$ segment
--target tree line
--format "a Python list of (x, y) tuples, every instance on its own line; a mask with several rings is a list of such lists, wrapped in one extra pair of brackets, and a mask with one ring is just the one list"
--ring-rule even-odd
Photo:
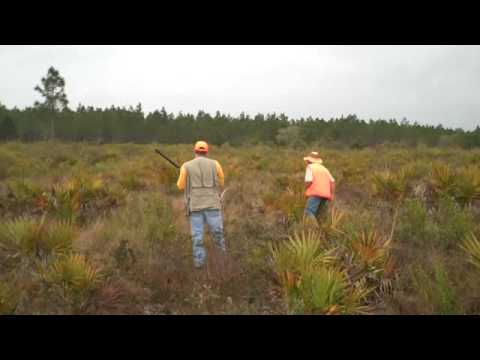
[(216, 145), (227, 143), (233, 146), (259, 143), (292, 146), (303, 146), (315, 143), (359, 148), (386, 143), (393, 143), (411, 146), (423, 144), (427, 146), (459, 146), (465, 148), (480, 147), (480, 126), (473, 131), (465, 131), (461, 129), (449, 129), (442, 126), (422, 125), (404, 120), (389, 119), (367, 120), (357, 118), (354, 114), (331, 119), (311, 118), (290, 119), (285, 114), (258, 114), (252, 117), (243, 113), (236, 117), (218, 112), (212, 115), (201, 110), (196, 114), (168, 113), (165, 108), (145, 114), (140, 103), (135, 107), (124, 107), (96, 108), (80, 104), (75, 111), (68, 107), (68, 100), (64, 90), (65, 80), (60, 76), (58, 71), (51, 67), (46, 77), (41, 79), (41, 85), (34, 88), (44, 99), (43, 103), (36, 102), (33, 106), (21, 110), (15, 107), (11, 110), (0, 103), (0, 141), (18, 140), (28, 142), (51, 139), (66, 141), (81, 141), (111, 143), (133, 142), (138, 143), (149, 143), (153, 142), (169, 144), (182, 143), (192, 143), (200, 138)]

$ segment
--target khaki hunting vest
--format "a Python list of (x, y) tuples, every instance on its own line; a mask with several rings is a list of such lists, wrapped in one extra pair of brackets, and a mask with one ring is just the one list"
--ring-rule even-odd
[(190, 161), (189, 161), (184, 164), (187, 176), (186, 177), (185, 198), (187, 210), (188, 212), (209, 209), (220, 209), (221, 207), (218, 183), (216, 164), (215, 160), (200, 156)]

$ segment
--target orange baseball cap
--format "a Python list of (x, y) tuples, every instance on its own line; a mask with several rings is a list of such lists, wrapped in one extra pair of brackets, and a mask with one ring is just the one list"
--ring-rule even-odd
[(198, 141), (195, 143), (194, 150), (194, 151), (199, 152), (208, 152), (208, 144), (204, 141)]

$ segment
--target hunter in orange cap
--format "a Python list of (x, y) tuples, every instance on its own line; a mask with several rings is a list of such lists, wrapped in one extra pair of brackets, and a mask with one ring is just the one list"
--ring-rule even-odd
[(221, 204), (220, 191), (224, 184), (224, 176), (222, 168), (218, 161), (208, 158), (208, 144), (204, 141), (197, 141), (194, 146), (195, 158), (181, 165), (180, 174), (177, 182), (177, 186), (180, 190), (184, 190), (185, 198), (185, 203), (190, 222), (193, 248), (193, 260), (195, 268), (200, 269), (204, 267), (206, 260), (206, 252), (203, 245), (204, 231), (204, 225), (207, 224), (216, 246), (225, 254), (226, 251), (223, 228), (223, 221), (221, 209)]

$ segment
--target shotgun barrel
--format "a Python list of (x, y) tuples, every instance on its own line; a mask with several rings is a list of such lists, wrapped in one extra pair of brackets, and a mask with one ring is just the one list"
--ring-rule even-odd
[(161, 150), (155, 149), (155, 152), (162, 156), (162, 157), (178, 169), (181, 167), (177, 164), (177, 163), (172, 160), (167, 156), (160, 151)]

